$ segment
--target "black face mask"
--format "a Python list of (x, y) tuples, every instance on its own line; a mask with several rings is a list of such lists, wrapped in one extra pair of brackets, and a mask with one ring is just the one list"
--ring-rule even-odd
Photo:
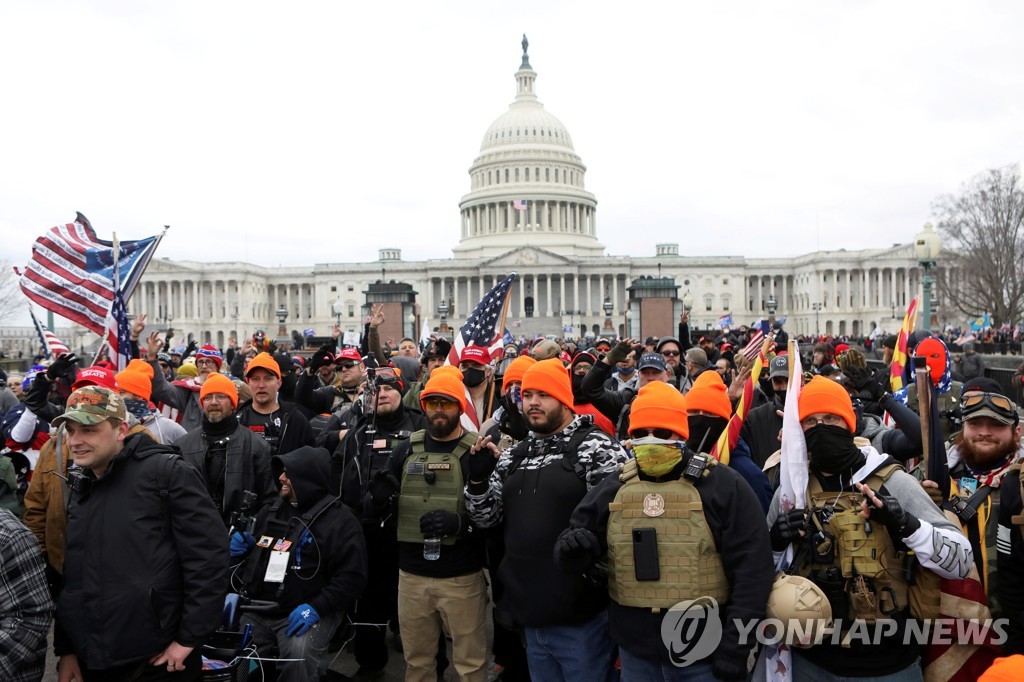
[(688, 446), (695, 452), (709, 453), (729, 421), (725, 418), (702, 415), (688, 416), (689, 435)]
[(571, 379), (572, 389), (574, 396), (578, 396), (582, 390), (582, 385), (586, 375), (573, 375)]
[(467, 369), (463, 374), (463, 381), (466, 387), (472, 388), (480, 385), (485, 380), (486, 376), (485, 370), (481, 369)]
[(804, 432), (808, 453), (810, 470), (817, 474), (840, 475), (847, 476), (864, 464), (864, 456), (853, 442), (854, 435), (845, 427), (819, 424)]
[(775, 395), (781, 405), (785, 405), (787, 390), (783, 389), (784, 390), (776, 390)]

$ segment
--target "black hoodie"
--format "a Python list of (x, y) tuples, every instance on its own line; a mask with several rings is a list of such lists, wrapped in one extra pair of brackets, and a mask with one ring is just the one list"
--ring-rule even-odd
[(321, 615), (347, 612), (361, 595), (367, 580), (366, 550), (361, 525), (352, 513), (329, 493), (330, 456), (325, 449), (306, 446), (271, 459), (271, 468), (280, 491), (280, 473), (286, 472), (298, 503), (293, 505), (281, 497), (258, 513), (254, 536), (259, 540), (265, 535), (276, 541), (283, 538), (291, 540), (289, 565), (283, 584), (266, 583), (262, 580), (269, 555), (273, 548), (256, 547), (243, 568), (243, 575), (248, 575), (246, 569), (253, 568), (248, 588), (254, 597), (279, 602), (279, 613), (286, 614), (300, 604), (308, 603)]

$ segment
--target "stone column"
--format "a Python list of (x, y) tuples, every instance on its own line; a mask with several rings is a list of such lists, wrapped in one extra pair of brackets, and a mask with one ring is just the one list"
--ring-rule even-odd
[(546, 284), (547, 304), (547, 317), (553, 317), (554, 315), (552, 291), (552, 284), (550, 273), (545, 276)]
[(613, 306), (613, 310), (612, 314), (613, 318), (617, 318), (619, 316), (620, 310), (618, 299), (618, 274), (611, 274), (612, 282), (612, 292), (611, 299)]
[(573, 287), (573, 310), (579, 311), (581, 308), (579, 301), (579, 278), (578, 274), (572, 275)]
[(585, 275), (586, 289), (586, 315), (590, 316), (594, 315), (592, 301), (592, 276), (588, 275)]

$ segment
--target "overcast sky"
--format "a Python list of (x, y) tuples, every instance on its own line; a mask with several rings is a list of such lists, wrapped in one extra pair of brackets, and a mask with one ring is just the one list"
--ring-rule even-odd
[(666, 2), (660, 3), (520, 2), (13, 2), (0, 4), (0, 60), (4, 64), (0, 121), (0, 257), (20, 265), (42, 231), (83, 211), (102, 237), (138, 238), (172, 225), (157, 255), (178, 259), (246, 261), (266, 266), (376, 260), (378, 247), (402, 247), (405, 260), (448, 257), (459, 236), (458, 204), (486, 128), (513, 100), (522, 33), (528, 34), (539, 99), (566, 125), (587, 168), (586, 187), (598, 198), (598, 237), (612, 254), (653, 255), (655, 242), (677, 241), (685, 255), (789, 256), (820, 249), (879, 247), (909, 241), (929, 218), (932, 200), (985, 169), (1019, 162), (1024, 134), (1024, 5), (1017, 2)]

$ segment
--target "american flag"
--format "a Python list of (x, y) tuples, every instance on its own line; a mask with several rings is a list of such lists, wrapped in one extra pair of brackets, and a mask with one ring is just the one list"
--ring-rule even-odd
[(526, 211), (528, 202), (524, 199), (517, 199), (513, 201), (513, 206), (514, 210), (521, 211)]
[(756, 330), (747, 345), (742, 349), (741, 353), (749, 360), (753, 360), (761, 350), (761, 346), (765, 335), (770, 331), (770, 326), (768, 321), (763, 319), (751, 327)]
[[(22, 274), (19, 283), (22, 290), (28, 298), (44, 308), (81, 325), (102, 337), (106, 334), (106, 319), (114, 301), (114, 259), (112, 242), (98, 239), (94, 230), (85, 216), (78, 212), (75, 222), (52, 228), (36, 240), (32, 250), (32, 258)], [(160, 235), (139, 240), (121, 242), (117, 267), (124, 300), (128, 300), (159, 243)]]
[[(506, 306), (512, 285), (518, 275), (513, 272), (494, 286), (490, 291), (486, 293), (455, 337), (446, 363), (457, 366), (463, 350), (466, 346), (473, 345), (488, 349), (492, 361), (502, 353), (505, 323)], [(466, 412), (463, 416), (463, 422), (466, 428), (479, 429), (480, 423), (472, 400), (468, 399)], [(471, 426), (466, 424), (467, 420), (471, 422)]]
[(112, 284), (113, 298), (110, 309), (106, 318), (106, 338), (111, 358), (116, 365), (117, 371), (123, 370), (131, 360), (130, 345), (130, 330), (127, 317), (127, 312), (123, 295), (119, 285), (119, 263), (120, 248), (116, 238), (111, 248), (112, 256)]
[(60, 341), (58, 337), (43, 326), (35, 315), (30, 305), (29, 309), (32, 321), (40, 340), (41, 345), (46, 359), (51, 359), (70, 352), (70, 349)]

